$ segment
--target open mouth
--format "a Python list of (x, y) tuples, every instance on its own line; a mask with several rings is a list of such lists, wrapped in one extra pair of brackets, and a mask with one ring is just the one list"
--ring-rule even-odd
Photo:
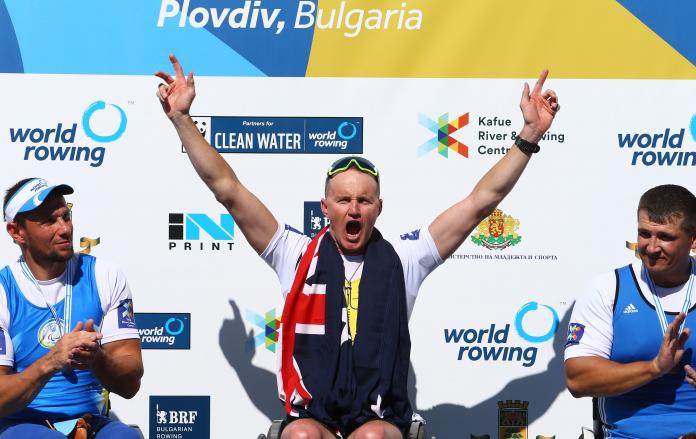
[(353, 221), (348, 221), (346, 225), (346, 231), (348, 235), (357, 235), (360, 233), (361, 229), (362, 226), (360, 222), (355, 220), (351, 220)]

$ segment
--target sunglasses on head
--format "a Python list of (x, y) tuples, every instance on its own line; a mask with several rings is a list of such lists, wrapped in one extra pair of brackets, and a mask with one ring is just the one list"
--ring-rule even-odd
[(335, 161), (330, 167), (327, 173), (327, 177), (332, 177), (337, 174), (346, 171), (351, 167), (355, 167), (360, 171), (371, 175), (376, 178), (379, 178), (379, 172), (373, 163), (364, 158), (356, 156), (348, 156)]

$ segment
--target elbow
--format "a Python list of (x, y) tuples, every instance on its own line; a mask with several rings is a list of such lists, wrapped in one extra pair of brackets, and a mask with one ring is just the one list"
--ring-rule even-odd
[(217, 201), (224, 206), (229, 210), (232, 205), (237, 197), (238, 187), (231, 179), (224, 179), (210, 184), (209, 187), (213, 193)]
[(583, 397), (590, 396), (587, 391), (577, 379), (571, 379), (570, 377), (566, 377), (566, 386), (570, 394), (575, 398), (579, 398)]
[(113, 392), (126, 399), (132, 399), (137, 394), (139, 390), (141, 385), (141, 379), (136, 379), (128, 385), (124, 387), (117, 392)]
[(138, 392), (141, 386), (141, 380), (144, 373), (144, 369), (141, 364), (130, 376), (124, 378), (121, 386), (119, 386), (118, 390), (114, 390), (114, 392), (125, 399), (132, 399)]

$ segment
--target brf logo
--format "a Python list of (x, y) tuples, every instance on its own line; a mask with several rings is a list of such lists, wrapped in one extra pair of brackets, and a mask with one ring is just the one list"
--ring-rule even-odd
[(150, 400), (150, 439), (157, 439), (174, 438), (181, 439), (210, 439), (210, 396), (159, 396), (151, 395)]
[(184, 411), (186, 410), (164, 411), (159, 409), (159, 405), (156, 406), (157, 416), (157, 424), (194, 424), (196, 419), (198, 415), (198, 412), (194, 410)]
[(324, 216), (320, 206), (320, 202), (316, 201), (304, 201), (304, 234), (313, 239), (321, 229), (329, 225), (329, 219)]

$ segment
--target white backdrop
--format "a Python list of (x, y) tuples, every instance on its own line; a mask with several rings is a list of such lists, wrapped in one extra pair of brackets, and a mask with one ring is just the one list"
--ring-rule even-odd
[[(688, 125), (695, 112), (696, 86), (693, 81), (555, 80), (552, 73), (546, 85), (556, 90), (563, 108), (550, 131), (563, 137), (563, 142), (546, 141), (500, 209), (519, 220), (520, 243), (502, 250), (487, 250), (468, 239), (454, 256), (424, 281), (410, 324), (413, 345), (412, 361), (417, 379), (416, 408), (430, 421), (428, 435), (448, 439), (487, 434), (498, 438), (498, 400), (528, 401), (528, 436), (577, 437), (581, 425), (591, 425), (590, 400), (572, 399), (562, 380), (562, 347), (566, 328), (561, 324), (554, 340), (532, 343), (522, 339), (514, 327), (515, 312), (531, 300), (553, 308), (563, 322), (572, 303), (593, 275), (630, 262), (634, 256), (624, 243), (635, 240), (635, 205), (643, 191), (660, 183), (678, 183), (694, 191), (693, 166), (631, 166), (632, 151), (618, 146), (618, 135), (685, 131), (681, 151), (696, 151), (696, 140)], [(244, 349), (245, 334), (260, 331), (244, 312), (282, 311), (278, 280), (237, 231), (232, 250), (212, 251), (206, 233), (192, 250), (169, 249), (168, 213), (204, 213), (215, 219), (224, 211), (195, 174), (154, 94), (158, 79), (142, 76), (3, 75), (0, 90), (1, 185), (6, 188), (23, 177), (38, 176), (71, 184), (76, 248), (80, 237), (102, 238), (91, 254), (113, 261), (125, 271), (133, 291), (136, 312), (191, 313), (191, 350), (144, 350), (145, 374), (139, 394), (129, 402), (114, 396), (113, 410), (123, 419), (149, 429), (149, 395), (211, 395), (211, 437), (253, 437), (267, 429), (270, 417), (282, 416), (282, 407), (273, 394), (275, 355), (260, 345), (254, 354)], [(521, 128), (518, 101), (523, 81), (500, 79), (455, 79), (199, 78), (192, 114), (219, 116), (356, 116), (364, 118), (364, 154), (381, 169), (384, 210), (376, 225), (390, 238), (427, 225), (440, 211), (467, 195), (478, 179), (500, 156), (478, 154), (478, 145), (509, 146), (510, 142), (478, 142), (478, 131), (507, 132)], [(226, 154), (241, 180), (266, 203), (279, 220), (303, 229), (303, 201), (316, 201), (322, 196), (324, 172), (336, 155)], [(78, 124), (75, 145), (94, 145), (81, 128), (83, 110), (98, 99), (120, 106), (127, 116), (127, 129), (121, 138), (106, 145), (102, 166), (90, 166), (90, 161), (24, 160), (27, 142), (11, 142), (10, 129)], [(471, 361), (466, 355), (458, 361), (460, 344), (445, 342), (444, 329), (486, 329), (495, 324), (497, 330), (510, 323), (507, 345), (538, 349), (534, 363), (526, 368), (523, 361)], [(470, 147), (469, 159), (450, 151), (448, 159), (434, 152), (418, 157), (416, 149), (433, 135), (417, 122), (419, 113), (434, 118), (448, 111), (451, 119), (469, 111), (471, 122), (453, 136)], [(534, 335), (546, 333), (552, 320), (550, 311), (543, 307), (526, 315), (524, 329)], [(94, 131), (113, 132), (119, 118), (110, 106), (93, 120)], [(479, 127), (479, 117), (512, 119), (511, 128)], [(0, 256), (8, 263), (19, 254), (9, 238), (0, 241)], [(475, 259), (476, 255), (506, 255), (506, 259)], [(237, 304), (241, 314), (235, 316), (230, 300)], [(221, 347), (219, 331), (227, 323)], [(514, 259), (515, 255), (531, 255), (533, 259)]]

